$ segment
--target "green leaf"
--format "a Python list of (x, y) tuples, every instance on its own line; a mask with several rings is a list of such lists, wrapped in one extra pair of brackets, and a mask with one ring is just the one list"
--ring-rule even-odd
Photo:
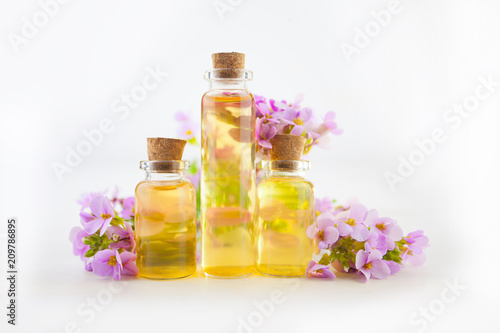
[(383, 257), (384, 260), (388, 260), (393, 261), (399, 264), (403, 263), (402, 262), (401, 255), (402, 253), (397, 246), (392, 250), (387, 252)]
[(190, 165), (189, 172), (191, 174), (196, 174), (198, 171), (198, 167), (196, 161), (194, 162)]
[(195, 137), (192, 138), (186, 141), (188, 142), (186, 143), (197, 146), (198, 145), (197, 141)]
[(88, 250), (85, 254), (85, 257), (92, 257), (94, 256), (96, 252), (93, 250), (92, 249)]
[(115, 216), (111, 222), (110, 224), (112, 225), (119, 226), (123, 224), (124, 220), (120, 217), (117, 215), (115, 215)]
[(359, 247), (359, 242), (356, 242), (353, 238), (349, 237), (341, 237), (337, 242), (335, 246), (332, 250), (330, 257), (332, 262), (336, 260), (340, 263), (345, 271), (348, 271), (350, 267), (350, 262), (355, 262), (355, 247)]
[(322, 257), (318, 263), (322, 265), (329, 265), (331, 261), (329, 256), (326, 252)]
[(94, 241), (90, 238), (93, 236), (90, 236), (83, 238), (83, 244), (88, 245), (90, 245), (94, 243), (96, 241)]

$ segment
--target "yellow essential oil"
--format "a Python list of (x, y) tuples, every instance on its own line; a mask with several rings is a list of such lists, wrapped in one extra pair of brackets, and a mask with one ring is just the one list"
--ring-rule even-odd
[(149, 161), (140, 163), (147, 173), (146, 179), (137, 185), (135, 193), (135, 227), (137, 251), (137, 264), (139, 271), (139, 276), (152, 279), (174, 279), (189, 276), (196, 272), (196, 191), (191, 182), (183, 176), (182, 170), (189, 167), (189, 163), (184, 161)]
[(215, 277), (241, 277), (251, 274), (255, 268), (255, 199), (255, 121), (254, 98), (246, 89), (246, 82), (250, 77), (246, 70), (235, 70), (235, 78), (227, 79), (223, 70), (213, 70), (207, 74), (212, 88), (202, 98), (202, 152), (201, 187), (201, 269), (205, 275)]
[(258, 249), (257, 270), (261, 273), (268, 275), (286, 277), (296, 277), (305, 275), (308, 264), (312, 258), (314, 249), (313, 242), (306, 234), (307, 228), (313, 223), (315, 216), (315, 208), (314, 189), (313, 184), (303, 178), (302, 171), (309, 169), (308, 161), (263, 161), (262, 165), (266, 170), (266, 177), (259, 184), (257, 188), (257, 209), (258, 219), (257, 242)]

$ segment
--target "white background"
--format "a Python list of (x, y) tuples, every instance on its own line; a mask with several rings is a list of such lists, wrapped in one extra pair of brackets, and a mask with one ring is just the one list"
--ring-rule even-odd
[[(371, 12), (387, 9), (389, 1), (260, 1), (256, 0), (190, 1), (70, 1), (16, 51), (8, 37), (22, 32), (24, 16), (31, 21), (41, 10), (38, 0), (2, 1), (0, 8), (0, 145), (1, 269), (6, 272), (5, 237), (7, 216), (19, 217), (19, 270), (18, 327), (8, 327), (9, 332), (62, 332), (76, 324), (78, 332), (135, 331), (202, 332), (236, 332), (241, 319), (254, 324), (242, 332), (346, 331), (351, 332), (498, 332), (499, 267), (497, 241), (499, 233), (499, 126), (500, 86), (456, 127), (443, 119), (448, 109), (473, 95), (481, 77), (500, 82), (500, 5), (498, 1), (461, 1), (400, 0), (399, 10), (349, 62), (340, 49), (343, 42), (353, 45), (357, 31), (375, 22)], [(77, 199), (82, 192), (111, 189), (118, 184), (123, 195), (132, 195), (136, 183), (144, 177), (137, 163), (146, 157), (146, 136), (176, 136), (175, 111), (190, 111), (195, 118), (199, 117), (200, 98), (208, 87), (201, 74), (211, 66), (210, 53), (222, 51), (246, 52), (247, 67), (255, 72), (251, 91), (271, 98), (292, 100), (300, 91), (306, 94), (305, 104), (321, 114), (334, 109), (345, 134), (332, 139), (331, 150), (314, 149), (307, 157), (313, 165), (307, 177), (317, 185), (317, 195), (344, 200), (355, 197), (370, 208), (397, 219), (406, 232), (423, 228), (430, 238), (427, 263), (421, 267), (409, 267), (386, 280), (364, 283), (362, 277), (340, 275), (335, 281), (273, 279), (258, 276), (237, 280), (215, 280), (199, 276), (177, 281), (159, 282), (133, 279), (95, 314), (78, 314), (78, 309), (88, 309), (88, 298), (111, 296), (109, 281), (84, 271), (67, 238), (71, 228), (79, 224)], [(114, 122), (113, 130), (60, 182), (51, 167), (54, 162), (64, 163), (68, 146), (74, 148), (85, 138), (81, 131), (95, 129), (105, 117)], [(384, 177), (385, 172), (397, 172), (400, 156), (406, 158), (419, 147), (414, 141), (429, 138), (436, 127), (445, 131), (446, 137), (393, 192)], [(112, 102), (142, 82), (148, 67), (168, 72), (169, 76), (123, 119), (112, 110)], [(270, 316), (263, 316), (254, 304), (269, 304), (272, 292), (282, 293), (283, 302), (274, 305)], [(6, 281), (2, 272), (0, 296), (2, 333), (6, 326)], [(231, 9), (219, 15), (213, 5), (228, 2)], [(432, 319), (422, 320), (419, 310), (431, 307)], [(450, 291), (446, 281), (464, 286), (465, 290)], [(186, 158), (197, 157), (197, 150), (189, 148)], [(442, 295), (452, 299), (442, 303)]]

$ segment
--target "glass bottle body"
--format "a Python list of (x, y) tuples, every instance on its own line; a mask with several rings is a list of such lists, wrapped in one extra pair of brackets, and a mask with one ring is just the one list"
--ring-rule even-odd
[(146, 179), (137, 185), (135, 193), (135, 226), (137, 249), (137, 264), (139, 271), (139, 276), (152, 279), (174, 279), (189, 276), (196, 272), (196, 194), (195, 189), (191, 182), (183, 176), (181, 171), (167, 173), (147, 173)]
[(275, 276), (291, 277), (304, 276), (314, 250), (313, 241), (307, 237), (306, 230), (314, 221), (315, 215), (314, 186), (297, 171), (281, 171), (269, 170), (266, 177), (259, 184), (257, 189), (258, 197), (257, 205), (258, 221), (257, 242), (258, 246), (257, 269), (260, 273)]
[(201, 180), (201, 267), (204, 275), (216, 277), (241, 277), (251, 274), (255, 268), (255, 194), (255, 111), (253, 95), (246, 90), (246, 80), (231, 79), (233, 80), (211, 80), (211, 89), (202, 97), (202, 157)]

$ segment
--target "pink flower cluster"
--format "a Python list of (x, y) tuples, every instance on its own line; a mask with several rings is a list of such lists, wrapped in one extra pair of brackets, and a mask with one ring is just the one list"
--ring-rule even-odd
[(256, 107), (256, 138), (258, 145), (258, 149), (262, 154), (266, 155), (272, 146), (269, 140), (273, 138), (276, 134), (291, 134), (305, 137), (307, 141), (303, 152), (307, 154), (314, 145), (325, 146), (327, 141), (327, 134), (332, 133), (339, 136), (343, 131), (339, 128), (335, 121), (336, 114), (332, 111), (327, 112), (323, 120), (317, 117), (311, 108), (300, 106), (304, 95), (298, 95), (294, 102), (290, 103), (284, 101), (278, 102), (272, 99), (268, 101), (264, 97), (255, 95)]
[(358, 272), (363, 274), (367, 280), (371, 278), (384, 279), (391, 275), (397, 273), (405, 264), (422, 265), (426, 258), (422, 250), (428, 246), (428, 239), (421, 230), (412, 232), (405, 236), (396, 221), (388, 217), (380, 217), (375, 209), (369, 210), (364, 206), (358, 203), (354, 203), (343, 206), (333, 207), (333, 201), (326, 198), (317, 200), (316, 207), (318, 215), (314, 223), (307, 230), (308, 237), (314, 239), (318, 248), (326, 251), (318, 262), (312, 260), (307, 269), (307, 276), (312, 277), (334, 278), (335, 274), (331, 271), (331, 267), (348, 272)]
[(102, 193), (91, 193), (84, 195), (79, 202), (81, 205), (80, 218), (82, 226), (73, 228), (70, 233), (70, 240), (73, 244), (73, 253), (81, 258), (85, 265), (86, 270), (91, 271), (100, 276), (110, 276), (117, 280), (123, 275), (137, 275), (138, 271), (135, 261), (136, 257), (135, 250), (136, 246), (133, 227), (134, 219), (134, 197), (118, 198), (116, 192), (110, 199)]

